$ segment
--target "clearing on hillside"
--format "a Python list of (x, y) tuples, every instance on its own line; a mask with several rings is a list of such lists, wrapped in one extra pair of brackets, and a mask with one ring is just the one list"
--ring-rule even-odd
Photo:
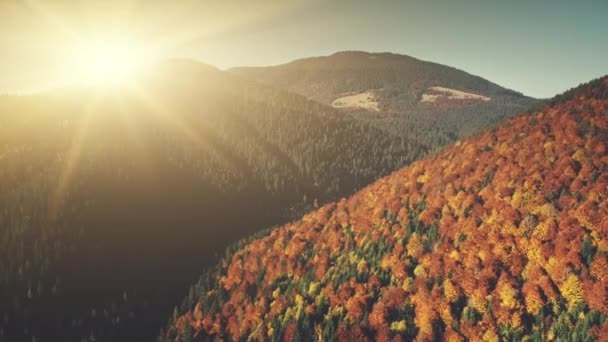
[(379, 111), (379, 105), (372, 91), (368, 90), (368, 91), (362, 93), (341, 97), (333, 101), (331, 105), (335, 108), (358, 108), (375, 111)]
[(465, 92), (449, 88), (436, 86), (428, 88), (426, 92), (422, 95), (420, 102), (434, 103), (438, 100), (442, 99), (453, 100), (471, 100), (490, 101), (491, 98), (484, 96)]

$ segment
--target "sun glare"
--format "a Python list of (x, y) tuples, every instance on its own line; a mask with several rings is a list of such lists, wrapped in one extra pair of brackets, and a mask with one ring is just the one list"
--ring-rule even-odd
[(75, 65), (71, 66), (76, 73), (75, 77), (77, 82), (89, 85), (101, 86), (112, 85), (126, 81), (133, 75), (138, 66), (139, 58), (136, 47), (134, 45), (118, 41), (105, 41), (101, 41), (91, 42), (84, 44), (78, 48), (75, 54)]

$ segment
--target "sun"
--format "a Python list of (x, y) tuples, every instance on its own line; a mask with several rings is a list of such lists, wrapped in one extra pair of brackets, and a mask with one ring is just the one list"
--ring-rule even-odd
[(82, 44), (75, 49), (73, 65), (69, 66), (75, 74), (74, 76), (77, 82), (87, 85), (98, 86), (106, 86), (120, 84), (130, 79), (138, 69), (140, 58), (136, 46), (125, 41), (107, 39), (88, 42)]

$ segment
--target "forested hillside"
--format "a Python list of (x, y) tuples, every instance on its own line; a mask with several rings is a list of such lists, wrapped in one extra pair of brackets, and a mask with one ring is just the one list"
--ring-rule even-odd
[(165, 337), (170, 340), (324, 340), (356, 341), (367, 340), (528, 340), (600, 340), (608, 334), (608, 76), (556, 97), (540, 110), (510, 120), (496, 128), (460, 142), (377, 181), (347, 199), (325, 205), (298, 221), (236, 243), (214, 270), (202, 276), (170, 320)]
[(244, 80), (211, 67), (188, 61), (169, 61), (146, 71), (135, 84), (118, 89), (69, 89), (38, 96), (0, 96), (0, 270), (0, 340), (79, 340), (84, 337), (115, 341), (154, 338), (180, 295), (229, 243), (274, 224), (283, 223), (314, 206), (344, 195), (414, 160), (409, 139), (392, 136), (303, 97)]
[[(407, 56), (389, 53), (371, 53), (356, 51), (346, 51), (324, 57), (306, 58), (282, 65), (267, 67), (236, 68), (229, 71), (236, 74), (291, 91), (328, 105), (341, 106), (343, 111), (358, 119), (370, 122), (377, 127), (398, 135), (405, 135), (422, 148), (415, 151), (417, 159), (425, 155), (423, 146), (442, 147), (459, 139), (478, 132), (529, 107), (535, 100), (512, 90), (506, 89), (480, 77), (469, 74), (455, 68), (421, 60)], [(346, 97), (364, 93), (375, 106), (367, 106), (363, 103), (341, 104)], [(460, 98), (437, 91), (437, 87), (462, 92), (479, 97), (488, 98), (488, 101), (472, 98)]]

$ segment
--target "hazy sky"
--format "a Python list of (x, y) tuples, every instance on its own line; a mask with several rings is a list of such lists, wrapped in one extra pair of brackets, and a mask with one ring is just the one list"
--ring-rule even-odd
[(608, 0), (518, 0), (504, 1), (482, 0), (431, 0), (369, 1), (349, 0), (323, 1), (314, 0), (290, 1), (225, 0), (219, 1), (159, 1), (149, 0), (93, 1), (37, 0), (22, 1), (0, 0), (0, 92), (11, 92), (36, 90), (60, 85), (70, 72), (74, 46), (85, 47), (87, 41), (107, 37), (126, 37), (149, 57), (191, 57), (222, 68), (249, 65), (268, 65), (284, 63), (302, 57), (325, 55), (344, 50), (389, 51), (453, 66), (532, 96), (548, 97), (596, 77), (608, 74)]

